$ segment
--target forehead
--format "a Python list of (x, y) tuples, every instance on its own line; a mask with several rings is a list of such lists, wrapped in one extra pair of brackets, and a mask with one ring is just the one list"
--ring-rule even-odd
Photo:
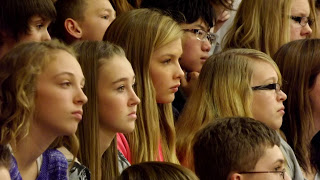
[(309, 1), (307, 0), (292, 0), (291, 9), (291, 15), (300, 16), (309, 16), (310, 14), (310, 8)]
[(67, 52), (63, 50), (56, 50), (49, 53), (53, 54), (49, 57), (47, 57), (51, 59), (44, 65), (43, 69), (43, 73), (48, 74), (56, 74), (56, 73), (68, 70), (69, 71), (71, 70), (75, 72), (75, 73), (79, 73), (82, 74), (82, 71), (80, 66), (78, 62), (74, 56)]
[(201, 29), (205, 31), (209, 31), (209, 27), (201, 18), (196, 21), (190, 24), (183, 23), (180, 25), (182, 29)]
[(265, 147), (265, 151), (263, 155), (258, 161), (256, 165), (255, 170), (259, 171), (264, 170), (272, 170), (273, 166), (278, 162), (282, 164), (284, 163), (284, 158), (282, 153), (280, 149), (277, 145), (272, 146), (274, 147)]
[(253, 64), (252, 85), (259, 85), (269, 83), (274, 83), (278, 82), (278, 75), (273, 65), (268, 62), (261, 60), (255, 60)]
[(86, 10), (89, 11), (107, 10), (108, 11), (114, 12), (114, 10), (109, 0), (86, 0)]
[(130, 63), (125, 56), (114, 55), (114, 56), (109, 59), (103, 60), (104, 61), (105, 61), (99, 69), (99, 78), (108, 79), (110, 79), (112, 82), (120, 77), (130, 77), (134, 76), (134, 73), (132, 67)]

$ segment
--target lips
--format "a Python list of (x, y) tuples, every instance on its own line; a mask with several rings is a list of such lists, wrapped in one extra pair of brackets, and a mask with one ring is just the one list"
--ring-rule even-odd
[(285, 107), (284, 106), (278, 110), (278, 112), (282, 112), (285, 113), (284, 109), (285, 111)]
[(72, 114), (76, 119), (81, 120), (82, 118), (83, 113), (80, 109), (79, 111), (76, 111), (72, 112)]
[(180, 85), (181, 84), (178, 84), (170, 88), (171, 91), (172, 89), (173, 93), (177, 92)]
[(136, 111), (132, 111), (134, 112), (131, 112), (128, 116), (133, 118), (136, 119), (137, 118)]

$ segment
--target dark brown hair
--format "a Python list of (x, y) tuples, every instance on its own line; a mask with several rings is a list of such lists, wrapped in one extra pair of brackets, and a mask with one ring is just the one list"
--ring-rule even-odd
[(216, 120), (208, 125), (197, 133), (194, 139), (193, 151), (194, 155), (194, 167), (196, 173), (201, 180), (209, 180), (213, 178), (213, 174), (215, 179), (227, 179), (230, 172), (234, 171), (237, 172), (253, 170), (257, 162), (263, 155), (268, 147), (280, 146), (280, 140), (275, 130), (268, 127), (264, 124), (256, 120), (245, 117), (231, 117), (229, 118), (224, 118)]

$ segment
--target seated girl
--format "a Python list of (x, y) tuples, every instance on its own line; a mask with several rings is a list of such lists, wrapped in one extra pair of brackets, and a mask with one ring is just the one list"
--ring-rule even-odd
[(172, 108), (171, 104), (180, 85), (180, 80), (183, 76), (179, 61), (182, 51), (181, 39), (183, 32), (177, 23), (169, 17), (162, 14), (156, 11), (147, 9), (136, 9), (123, 14), (116, 18), (110, 26), (105, 34), (104, 39), (121, 46), (124, 50), (136, 74), (136, 82), (135, 91), (142, 102), (138, 105), (136, 127), (133, 133), (118, 136), (118, 146), (120, 150), (131, 163), (137, 163), (147, 161), (166, 161), (178, 163), (175, 152), (175, 132)]
[[(50, 146), (58, 137), (65, 136), (70, 136), (76, 133), (78, 125), (82, 118), (82, 106), (87, 102), (87, 98), (81, 89), (84, 87), (85, 80), (80, 66), (74, 55), (73, 51), (57, 41), (48, 41), (39, 43), (34, 42), (20, 45), (15, 48), (3, 57), (0, 62), (0, 130), (1, 128), (0, 144), (7, 145), (11, 148), (12, 158), (12, 165), (10, 171), (10, 175), (12, 179), (24, 179), (28, 180), (41, 179), (67, 179), (67, 172), (68, 164), (66, 159), (61, 152)], [(78, 146), (72, 146), (71, 149), (78, 149)], [(77, 143), (70, 142), (71, 146)]]

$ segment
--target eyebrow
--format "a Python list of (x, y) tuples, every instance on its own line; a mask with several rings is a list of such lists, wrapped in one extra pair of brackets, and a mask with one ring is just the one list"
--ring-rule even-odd
[[(115, 84), (123, 81), (127, 81), (130, 79), (125, 77), (124, 77), (119, 79), (118, 79), (112, 82), (112, 84)], [(135, 80), (135, 75), (133, 78), (134, 82)]]
[(273, 163), (275, 164), (280, 163), (280, 164), (284, 164), (285, 163), (284, 159), (277, 159), (277, 161)]
[[(73, 78), (76, 76), (72, 73), (68, 72), (62, 72), (57, 74), (53, 77), (56, 78), (63, 75), (67, 75), (72, 77)], [(83, 82), (84, 84), (85, 80), (85, 78), (84, 76), (81, 80), (81, 82)]]
[(265, 83), (270, 80), (272, 80), (276, 82), (277, 82), (276, 79), (276, 77), (271, 77), (267, 79), (262, 82)]
[(210, 29), (208, 28), (206, 29), (204, 26), (200, 24), (196, 24), (198, 25), (194, 25), (204, 31), (209, 31), (207, 29)]

